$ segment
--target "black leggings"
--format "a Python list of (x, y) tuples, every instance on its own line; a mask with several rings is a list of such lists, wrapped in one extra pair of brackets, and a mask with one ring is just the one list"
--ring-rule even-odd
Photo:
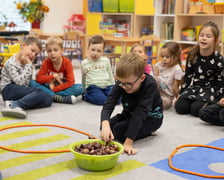
[[(126, 138), (125, 136), (129, 123), (131, 117), (132, 117), (131, 115), (117, 114), (115, 117), (111, 118), (110, 123), (111, 129), (115, 138), (116, 139), (121, 142), (124, 142)], [(150, 135), (151, 135), (152, 132), (157, 130), (161, 125), (163, 120), (163, 118), (156, 118), (152, 119), (149, 118), (143, 121), (142, 126), (137, 135), (135, 139), (132, 140), (136, 140), (144, 138)]]
[(182, 114), (190, 114), (197, 117), (199, 116), (199, 112), (201, 108), (207, 104), (206, 102), (197, 100), (191, 100), (187, 98), (182, 97), (180, 96), (176, 102), (175, 105), (175, 109), (177, 113)]
[(216, 125), (224, 126), (224, 108), (216, 104), (211, 104), (213, 105), (209, 105), (203, 108), (199, 111), (199, 115), (200, 119), (206, 122)]

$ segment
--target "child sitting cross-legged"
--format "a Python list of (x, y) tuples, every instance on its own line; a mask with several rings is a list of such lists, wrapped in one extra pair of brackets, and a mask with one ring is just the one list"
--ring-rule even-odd
[(76, 101), (76, 96), (78, 96), (82, 94), (84, 90), (82, 84), (74, 84), (75, 82), (73, 67), (71, 61), (67, 58), (63, 56), (63, 43), (62, 39), (56, 36), (52, 36), (47, 39), (46, 44), (46, 51), (47, 49), (48, 58), (44, 60), (42, 65), (36, 77), (36, 81), (34, 80), (31, 81), (30, 84), (31, 87), (35, 87), (41, 89), (48, 94), (52, 96), (54, 102), (64, 103), (69, 104), (74, 104)]
[(88, 45), (89, 57), (86, 59), (82, 61), (82, 80), (83, 84), (85, 87), (85, 92), (83, 95), (83, 100), (84, 100), (90, 103), (98, 105), (102, 105), (104, 104), (114, 85), (114, 77), (111, 68), (110, 62), (108, 58), (102, 55), (104, 54), (105, 42), (102, 36), (98, 35), (94, 35), (90, 40)]
[[(124, 151), (129, 155), (133, 155), (137, 153), (137, 150), (133, 146), (133, 142), (151, 135), (152, 132), (157, 130), (162, 125), (163, 117), (163, 109), (162, 102), (158, 88), (155, 79), (150, 75), (144, 73), (145, 65), (144, 59), (135, 53), (129, 53), (122, 56), (116, 67), (116, 82), (114, 87), (106, 102), (103, 107), (101, 114), (101, 139), (107, 142), (111, 141), (115, 139), (121, 142), (124, 142)], [(120, 97), (122, 102), (123, 108), (122, 112), (118, 114), (111, 118), (112, 113)]]

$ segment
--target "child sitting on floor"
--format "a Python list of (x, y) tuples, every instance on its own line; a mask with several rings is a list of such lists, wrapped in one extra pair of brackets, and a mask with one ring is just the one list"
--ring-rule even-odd
[(102, 36), (98, 35), (96, 35), (91, 38), (88, 45), (89, 57), (88, 59), (83, 60), (81, 65), (82, 67), (82, 80), (83, 84), (85, 87), (85, 92), (83, 95), (83, 100), (84, 100), (90, 103), (98, 105), (102, 105), (104, 104), (114, 85), (114, 78), (111, 67), (109, 59), (102, 54), (104, 54), (105, 42)]
[(174, 98), (177, 98), (179, 93), (179, 89), (180, 83), (184, 75), (184, 73), (181, 67), (180, 50), (180, 49), (179, 45), (175, 42), (166, 42), (162, 47), (160, 51), (160, 53), (161, 61), (155, 64), (155, 69), (154, 67), (155, 73), (155, 78), (157, 81), (163, 104), (164, 111), (168, 109), (172, 106)]
[[(101, 114), (101, 137), (106, 143), (115, 139), (119, 141), (124, 142), (124, 150), (127, 154), (132, 155), (136, 154), (137, 150), (133, 146), (133, 141), (144, 138), (152, 134), (152, 132), (157, 130), (161, 126), (163, 119), (163, 112), (162, 101), (157, 86), (155, 79), (150, 75), (144, 73), (145, 63), (143, 59), (138, 55), (134, 53), (131, 53), (123, 55), (117, 65), (116, 72), (116, 83), (112, 91), (103, 107)], [(121, 97), (123, 107), (123, 111), (115, 116), (111, 118), (111, 115), (117, 103)]]
[(21, 48), (20, 52), (9, 58), (4, 65), (1, 74), (0, 88), (2, 93), (3, 100), (5, 101), (5, 105), (6, 107), (2, 109), (3, 116), (13, 117), (18, 118), (26, 118), (28, 114), (24, 111), (27, 109), (41, 108), (50, 106), (52, 104), (52, 100), (51, 96), (45, 93), (41, 90), (33, 87), (28, 86), (30, 81), (32, 77), (33, 69), (32, 63), (41, 49), (41, 43), (37, 38), (33, 37), (27, 37), (21, 45)]
[(36, 87), (43, 90), (43, 91), (47, 93), (53, 97), (54, 102), (73, 104), (76, 102), (76, 96), (77, 96), (81, 95), (84, 91), (82, 84), (74, 84), (75, 82), (73, 67), (71, 61), (67, 58), (63, 56), (63, 42), (61, 38), (54, 36), (52, 36), (47, 39), (46, 44), (46, 49), (48, 56), (48, 57), (43, 63), (36, 77), (36, 81), (34, 80), (31, 81), (30, 84), (31, 87)]

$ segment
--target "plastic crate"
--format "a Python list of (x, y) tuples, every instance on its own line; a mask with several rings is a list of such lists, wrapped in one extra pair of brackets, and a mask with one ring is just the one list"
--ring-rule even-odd
[(119, 0), (103, 0), (103, 12), (119, 12)]
[(136, 1), (132, 0), (119, 0), (119, 6), (120, 12), (131, 12), (129, 13), (134, 12), (134, 2)]
[(88, 0), (88, 6), (89, 12), (102, 12), (103, 11), (102, 0)]
[(20, 51), (20, 46), (22, 45), (18, 44), (13, 44), (15, 45), (5, 45), (3, 46), (4, 52), (2, 53), (0, 53), (0, 56), (4, 58), (1, 64), (4, 65), (5, 62), (12, 56)]
[(224, 12), (224, 3), (219, 3), (221, 4), (215, 4), (215, 13), (218, 14), (223, 14)]

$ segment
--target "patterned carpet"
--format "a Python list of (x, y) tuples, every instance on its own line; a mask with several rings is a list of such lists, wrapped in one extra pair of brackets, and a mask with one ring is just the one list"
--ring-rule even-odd
[[(140, 180), (182, 180), (186, 179), (195, 180), (205, 180), (209, 179), (172, 171), (168, 166), (167, 158), (176, 147), (185, 144), (208, 144), (223, 148), (224, 141), (223, 136), (224, 128), (206, 124), (191, 116), (184, 116), (178, 115), (171, 109), (165, 113), (163, 126), (157, 131), (155, 136), (151, 136), (135, 142), (134, 146), (138, 149), (138, 154), (135, 156), (120, 155), (117, 165), (112, 169), (108, 171), (98, 172), (90, 172), (77, 167), (73, 154), (69, 152), (63, 153), (39, 154), (22, 153), (12, 152), (0, 149), (0, 170), (3, 176), (3, 180), (71, 180), (75, 179), (88, 180)], [(27, 119), (23, 120), (8, 118), (0, 116), (0, 145), (19, 150), (35, 151), (58, 150), (68, 149), (69, 145), (75, 141), (86, 139), (88, 138), (81, 134), (65, 129), (54, 127), (24, 127), (2, 130), (2, 128), (18, 125), (37, 124), (55, 124), (78, 129), (89, 133), (98, 136), (99, 132), (99, 115), (102, 107), (89, 104), (79, 100), (76, 105), (54, 104), (48, 108), (33, 110), (28, 111), (28, 115)], [(215, 150), (207, 150), (199, 148), (185, 149), (183, 154), (180, 152), (174, 159), (177, 166), (184, 169), (192, 168), (197, 172), (202, 172), (208, 174), (218, 174), (224, 175), (223, 169), (224, 169), (223, 151), (218, 152)], [(116, 112), (120, 112), (121, 107), (118, 105)], [(4, 103), (0, 103), (1, 109)], [(197, 156), (202, 154), (201, 158)]]
[[(10, 152), (6, 150), (1, 149), (0, 152), (1, 159), (0, 164), (0, 169), (2, 173), (5, 180), (34, 180), (44, 178), (51, 175), (51, 180), (53, 176), (57, 179), (66, 179), (69, 175), (73, 174), (71, 179), (78, 179), (82, 180), (91, 179), (97, 179), (101, 180), (109, 178), (146, 165), (145, 163), (139, 162), (135, 160), (129, 160), (120, 162), (112, 169), (108, 171), (102, 172), (90, 172), (79, 169), (77, 166), (72, 153), (64, 153), (42, 154), (29, 154), (24, 153)], [(71, 142), (71, 137), (63, 134), (58, 134), (57, 129), (49, 127), (24, 127), (18, 128), (8, 129), (1, 132), (0, 137), (1, 141), (1, 145), (7, 146), (9, 148), (20, 150), (57, 150), (68, 149), (69, 143), (69, 138)], [(1, 117), (0, 120), (1, 125), (0, 128), (11, 126), (31, 124), (30, 122), (26, 121), (20, 121), (16, 123), (9, 123), (13, 119), (9, 118)], [(81, 170), (82, 174), (76, 173)]]

